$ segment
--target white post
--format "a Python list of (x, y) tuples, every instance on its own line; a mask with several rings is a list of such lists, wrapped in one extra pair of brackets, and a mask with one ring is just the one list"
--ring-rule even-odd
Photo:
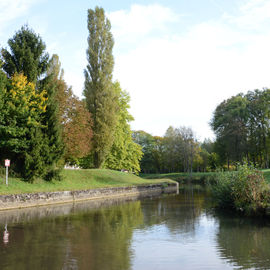
[(8, 166), (6, 166), (6, 184), (8, 187)]

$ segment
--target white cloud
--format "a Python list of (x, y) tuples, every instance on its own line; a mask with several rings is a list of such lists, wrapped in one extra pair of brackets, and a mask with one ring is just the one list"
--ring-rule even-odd
[(252, 30), (261, 31), (263, 26), (266, 22), (269, 26), (270, 18), (270, 1), (268, 0), (248, 0), (239, 8), (240, 14), (240, 16), (235, 16), (227, 15), (226, 14), (224, 18), (229, 19), (229, 21), (239, 27), (248, 29), (249, 30), (254, 29)]
[(156, 31), (160, 32), (166, 29), (165, 26), (166, 23), (175, 22), (179, 20), (179, 16), (170, 9), (157, 4), (149, 5), (145, 6), (135, 4), (131, 6), (130, 10), (121, 10), (109, 13), (108, 16), (111, 22), (115, 40), (122, 42), (126, 42), (130, 43), (137, 42), (148, 35)]
[(0, 0), (0, 33), (7, 24), (13, 20), (19, 17), (24, 15), (28, 10), (37, 0)]
[[(157, 25), (162, 29), (170, 22), (165, 15), (158, 23), (151, 18), (157, 18), (163, 7), (159, 6), (159, 12), (155, 13), (157, 9), (146, 6), (140, 6), (141, 13), (137, 13), (131, 10), (120, 12), (117, 18), (117, 28), (112, 27), (114, 36), (121, 36), (122, 41), (126, 37), (143, 35), (141, 42), (134, 45), (132, 49), (125, 51), (120, 50), (116, 40), (115, 58), (116, 62), (114, 77), (119, 80), (123, 87), (131, 93), (131, 111), (135, 118), (133, 129), (141, 129), (156, 135), (163, 135), (169, 125), (178, 126), (182, 125), (191, 126), (202, 139), (213, 135), (208, 124), (215, 108), (221, 101), (240, 92), (270, 86), (269, 67), (270, 56), (269, 52), (270, 40), (270, 31), (265, 30), (261, 33), (239, 29), (241, 26), (256, 14), (261, 14), (265, 19), (256, 20), (257, 25), (263, 24), (269, 15), (262, 11), (261, 6), (268, 7), (269, 1), (251, 0), (240, 7), (238, 16), (231, 16), (223, 17), (216, 21), (203, 22), (190, 28), (186, 35), (181, 34), (158, 37), (150, 36), (151, 30)], [(140, 32), (144, 23), (147, 29), (141, 35)], [(167, 14), (174, 14), (172, 10), (165, 8)], [(141, 19), (141, 14), (151, 14), (152, 15)], [(143, 24), (133, 24), (129, 22), (143, 21)], [(132, 19), (125, 15), (132, 14)], [(130, 23), (132, 27), (127, 27)]]

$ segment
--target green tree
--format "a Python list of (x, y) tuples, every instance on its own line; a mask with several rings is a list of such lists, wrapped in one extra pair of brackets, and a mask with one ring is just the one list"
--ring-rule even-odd
[(44, 137), (41, 131), (44, 127), (41, 122), (41, 120), (44, 116), (47, 108), (48, 101), (46, 97), (47, 94), (45, 90), (40, 93), (37, 93), (34, 83), (28, 82), (26, 77), (21, 74), (14, 74), (9, 85), (8, 85), (6, 89), (2, 89), (1, 93), (3, 102), (3, 110), (1, 111), (0, 132), (1, 139), (0, 144), (1, 154), (2, 158), (10, 158), (15, 165), (15, 170), (19, 171), (25, 179), (32, 181), (36, 177), (40, 175), (44, 172), (44, 162), (43, 155)]
[(110, 153), (107, 157), (105, 164), (105, 167), (118, 170), (125, 169), (132, 172), (138, 173), (140, 170), (140, 164), (139, 162), (142, 157), (142, 153), (141, 146), (134, 142), (132, 138), (132, 133), (129, 122), (135, 119), (132, 116), (128, 111), (129, 107), (130, 97), (128, 93), (121, 90), (120, 84), (117, 81), (114, 85), (116, 93), (119, 95), (118, 104), (119, 109), (118, 112), (118, 119), (115, 132), (115, 136), (113, 144)]
[(248, 108), (248, 128), (249, 132), (248, 141), (249, 151), (250, 157), (254, 165), (258, 163), (259, 167), (268, 168), (269, 164), (269, 127), (270, 110), (269, 106), (270, 102), (270, 89), (265, 89), (261, 91), (259, 90), (249, 91), (246, 96), (248, 103), (247, 110)]
[(45, 51), (46, 47), (45, 43), (42, 41), (41, 37), (37, 35), (26, 25), (21, 28), (12, 38), (8, 40), (10, 51), (6, 49), (2, 49), (2, 55), (4, 62), (3, 68), (8, 75), (10, 77), (16, 73), (23, 73), (27, 77), (28, 81), (37, 83), (35, 82), (42, 77), (41, 76), (45, 74), (47, 69), (49, 56)]
[(66, 163), (77, 163), (79, 158), (81, 158), (89, 154), (91, 149), (92, 127), (91, 128), (92, 122), (91, 115), (87, 109), (85, 103), (75, 96), (72, 90), (72, 88), (67, 85), (64, 79), (64, 72), (61, 68), (61, 64), (57, 55), (53, 55), (50, 61), (50, 64), (48, 72), (52, 77), (53, 82), (56, 88), (56, 100), (59, 105), (58, 114), (59, 121), (62, 127), (62, 138), (65, 145), (65, 149), (64, 158)]
[(155, 141), (154, 137), (150, 134), (145, 132), (146, 131), (134, 131), (132, 134), (133, 139), (136, 144), (140, 145), (143, 153), (143, 156), (141, 160), (140, 165), (142, 172), (147, 173), (153, 173), (157, 172), (157, 169), (155, 163), (154, 157)]
[(232, 97), (229, 99), (224, 101), (219, 105), (217, 107), (214, 113), (213, 119), (211, 121), (211, 126), (215, 133), (217, 138), (216, 143), (217, 145), (216, 150), (219, 155), (222, 159), (227, 161), (228, 167), (229, 167), (230, 162), (235, 162), (242, 161), (242, 159), (248, 155), (247, 145), (248, 133), (247, 125), (248, 119), (248, 112), (247, 108), (248, 102), (246, 98), (243, 94), (239, 94), (239, 95)]
[(42, 82), (41, 86), (47, 91), (48, 97), (48, 103), (46, 112), (42, 122), (45, 127), (43, 130), (45, 144), (43, 148), (43, 153), (47, 170), (47, 172), (45, 175), (45, 180), (51, 180), (54, 178), (59, 178), (60, 168), (61, 170), (62, 165), (61, 161), (64, 153), (64, 146), (62, 138), (62, 129), (59, 122), (58, 113), (58, 108), (59, 106), (56, 98), (57, 90), (53, 80), (51, 76), (47, 76)]
[(93, 122), (93, 152), (94, 166), (99, 169), (103, 164), (107, 156), (110, 152), (111, 147), (114, 140), (114, 133), (117, 121), (117, 110), (118, 98), (112, 83), (112, 75), (114, 63), (112, 52), (114, 43), (112, 34), (111, 33), (111, 25), (109, 21), (105, 16), (105, 12), (102, 8), (96, 7), (95, 10), (89, 9), (88, 12), (88, 27), (89, 33), (87, 55), (88, 64), (85, 73), (85, 84), (84, 95), (86, 99), (87, 107), (92, 116)]
[(192, 129), (183, 126), (176, 130), (180, 139), (180, 142), (182, 142), (182, 146), (180, 146), (182, 165), (183, 163), (184, 171), (187, 172), (192, 173), (193, 167), (193, 163), (195, 156), (199, 154), (199, 146), (197, 141), (196, 141), (194, 133)]
[[(43, 162), (42, 164), (44, 171), (43, 175), (47, 180), (51, 179), (58, 174), (57, 165), (63, 154), (63, 147), (61, 135), (61, 131), (58, 119), (58, 104), (56, 98), (56, 85), (54, 84), (53, 77), (48, 71), (49, 65), (49, 57), (45, 50), (46, 46), (39, 36), (26, 26), (24, 26), (17, 32), (15, 34), (13, 38), (9, 40), (10, 52), (5, 49), (2, 50), (2, 54), (4, 62), (3, 67), (9, 77), (14, 76), (19, 72), (23, 74), (27, 77), (27, 82), (35, 84), (35, 89), (37, 94), (41, 94), (44, 90), (46, 93), (46, 110), (39, 120), (40, 126), (39, 130), (33, 130), (32, 137), (25, 137), (26, 140), (32, 141), (33, 148), (33, 152), (32, 156), (38, 155), (39, 152), (42, 157)], [(38, 151), (35, 147), (40, 148), (42, 145), (42, 151)], [(7, 129), (10, 124), (6, 121)], [(28, 97), (26, 96), (22, 96), (22, 100)], [(30, 152), (28, 152), (29, 158), (31, 158)]]
[(154, 167), (156, 168), (156, 172), (160, 173), (165, 172), (164, 159), (164, 137), (154, 136), (154, 142), (152, 152), (152, 154), (154, 162)]
[(164, 155), (166, 172), (176, 172), (181, 170), (182, 164), (180, 164), (181, 157), (181, 153), (182, 145), (183, 145), (182, 138), (174, 127), (170, 126), (169, 127), (166, 131), (164, 137)]
[(0, 120), (2, 123), (4, 115), (3, 113), (4, 107), (3, 108), (4, 104), (4, 94), (6, 90), (7, 84), (7, 78), (5, 74), (2, 69), (3, 62), (1, 60), (0, 58), (0, 113), (1, 111), (0, 116)]

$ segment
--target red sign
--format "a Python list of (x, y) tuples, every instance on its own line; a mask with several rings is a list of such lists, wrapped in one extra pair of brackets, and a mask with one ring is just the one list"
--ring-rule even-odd
[(8, 167), (10, 166), (10, 160), (6, 159), (5, 162), (5, 166)]

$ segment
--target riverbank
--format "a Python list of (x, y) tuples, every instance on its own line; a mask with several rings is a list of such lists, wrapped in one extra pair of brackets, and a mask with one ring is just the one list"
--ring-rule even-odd
[(32, 184), (25, 182), (18, 178), (10, 178), (8, 187), (3, 182), (0, 185), (0, 210), (37, 206), (61, 203), (67, 203), (86, 200), (108, 199), (120, 197), (131, 196), (157, 195), (163, 193), (178, 192), (178, 183), (168, 179), (151, 180), (147, 179), (143, 179), (135, 175), (127, 173), (103, 169), (93, 169), (89, 170), (63, 170), (62, 175), (62, 181), (57, 181), (47, 182), (40, 180)]
[(10, 195), (0, 195), (0, 210), (23, 208), (36, 206), (40, 206), (63, 203), (67, 203), (90, 200), (110, 199), (122, 197), (130, 197), (134, 196), (138, 197), (142, 196), (157, 195), (164, 193), (177, 193), (179, 188), (178, 183), (174, 183), (164, 183), (143, 185), (122, 187), (115, 187), (81, 190), (66, 191), (48, 192), (32, 193), (26, 194), (26, 193)]
[(43, 180), (37, 180), (32, 184), (25, 182), (18, 178), (9, 177), (9, 184), (7, 187), (4, 183), (4, 177), (2, 176), (2, 181), (0, 181), (0, 195), (18, 194), (25, 193), (52, 192), (70, 190), (68, 191), (79, 190), (96, 189), (100, 188), (119, 187), (146, 185), (168, 182), (173, 182), (172, 180), (166, 179), (143, 179), (133, 174), (110, 170), (104, 169), (71, 170), (66, 169), (61, 172), (62, 180), (60, 181), (55, 181), (47, 182)]

